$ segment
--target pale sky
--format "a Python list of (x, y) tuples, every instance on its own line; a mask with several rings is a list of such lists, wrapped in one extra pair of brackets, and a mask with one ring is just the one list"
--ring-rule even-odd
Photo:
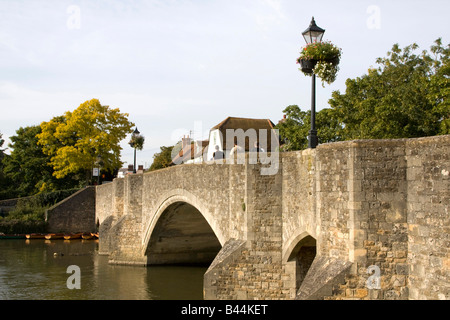
[[(117, 108), (126, 113), (146, 139), (144, 150), (137, 153), (137, 163), (150, 166), (153, 154), (162, 146), (174, 145), (183, 135), (195, 130), (196, 136), (205, 139), (210, 128), (228, 117), (269, 118), (276, 124), (284, 116), (282, 111), (287, 105), (296, 104), (306, 111), (311, 107), (311, 78), (303, 75), (295, 62), (305, 42), (301, 34), (308, 26), (313, 15), (318, 26), (326, 30), (323, 38), (341, 47), (343, 52), (337, 80), (324, 88), (317, 81), (317, 110), (327, 107), (333, 90), (345, 91), (345, 79), (360, 77), (375, 63), (376, 57), (384, 57), (396, 42), (402, 47), (414, 43), (427, 51), (437, 38), (442, 37), (444, 45), (450, 42), (450, 1), (446, 0), (372, 0), (310, 1), (288, 0), (156, 0), (147, 1), (91, 0), (52, 1), (0, 0), (0, 131), (7, 140), (20, 127), (35, 125), (76, 108), (87, 99), (98, 98), (102, 104)], [(132, 164), (133, 150), (127, 145), (128, 137), (123, 142), (122, 160)]]

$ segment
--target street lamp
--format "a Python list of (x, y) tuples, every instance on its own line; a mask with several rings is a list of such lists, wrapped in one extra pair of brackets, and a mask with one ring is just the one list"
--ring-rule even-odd
[[(311, 110), (311, 128), (309, 132), (308, 139), (308, 148), (314, 148), (318, 145), (317, 131), (315, 125), (315, 118), (316, 114), (315, 109), (315, 75), (312, 71), (312, 87)], [(310, 25), (302, 34), (305, 40), (308, 45), (314, 42), (321, 42), (325, 30), (317, 26), (313, 16)]]
[(134, 160), (133, 173), (136, 173), (136, 157), (137, 139), (140, 135), (140, 133), (136, 126), (136, 128), (132, 134), (132, 137), (130, 143), (129, 143), (132, 148), (134, 148)]
[(320, 42), (322, 39), (325, 30), (317, 26), (313, 16), (309, 27), (305, 30), (302, 34), (307, 44), (310, 44), (314, 42)]

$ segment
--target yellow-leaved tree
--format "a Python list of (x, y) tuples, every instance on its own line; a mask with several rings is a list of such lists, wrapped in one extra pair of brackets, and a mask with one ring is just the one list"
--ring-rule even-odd
[(132, 131), (133, 123), (128, 120), (128, 113), (120, 113), (120, 110), (101, 105), (98, 99), (93, 99), (85, 102), (72, 112), (68, 111), (62, 116), (56, 117), (49, 121), (41, 123), (42, 133), (38, 134), (38, 142), (42, 147), (43, 152), (50, 156), (54, 171), (53, 175), (57, 178), (62, 178), (69, 174), (85, 171), (87, 181), (91, 175), (92, 169), (100, 165), (102, 170), (112, 171), (121, 167), (120, 154), (121, 149), (120, 142)]

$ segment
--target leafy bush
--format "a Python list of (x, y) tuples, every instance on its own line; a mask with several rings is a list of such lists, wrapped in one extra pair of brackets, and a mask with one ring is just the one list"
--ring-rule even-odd
[(45, 221), (26, 221), (14, 219), (9, 220), (5, 219), (0, 219), (0, 232), (7, 234), (15, 234), (38, 233), (45, 233), (46, 231), (47, 225)]
[(0, 217), (0, 232), (7, 233), (18, 233), (45, 232), (46, 225), (45, 218), (45, 211), (53, 205), (62, 200), (75, 193), (79, 189), (70, 189), (68, 190), (63, 190), (38, 194), (34, 196), (21, 198), (18, 199), (15, 208), (8, 213), (5, 217)]
[(43, 221), (45, 218), (45, 211), (49, 206), (36, 205), (36, 203), (32, 203), (35, 201), (18, 201), (18, 202), (15, 208), (8, 213), (7, 219), (16, 219), (26, 221)]
[(51, 206), (57, 203), (58, 202), (63, 200), (79, 190), (80, 189), (70, 189), (66, 190), (62, 190), (44, 193), (36, 194), (38, 195), (33, 196), (36, 205), (45, 206)]

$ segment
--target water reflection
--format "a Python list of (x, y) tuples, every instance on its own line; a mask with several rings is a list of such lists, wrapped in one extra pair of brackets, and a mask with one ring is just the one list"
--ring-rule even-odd
[(93, 261), (93, 268), (94, 280), (93, 287), (97, 289), (97, 294), (96, 299), (108, 299), (108, 297), (116, 297), (113, 299), (128, 299), (132, 300), (151, 299), (157, 298), (151, 294), (148, 284), (148, 278), (147, 268), (143, 267), (138, 267), (114, 265), (109, 265), (107, 262), (108, 257), (95, 255)]
[[(0, 240), (0, 299), (36, 299), (40, 300), (69, 299), (129, 299), (133, 300), (148, 299), (202, 299), (202, 289), (203, 277), (206, 267), (155, 266), (147, 267), (108, 265), (108, 257), (98, 255), (98, 244), (96, 240)], [(68, 289), (66, 284), (68, 277), (72, 275), (66, 272), (69, 265), (76, 265), (80, 267), (81, 275), (81, 289)]]

